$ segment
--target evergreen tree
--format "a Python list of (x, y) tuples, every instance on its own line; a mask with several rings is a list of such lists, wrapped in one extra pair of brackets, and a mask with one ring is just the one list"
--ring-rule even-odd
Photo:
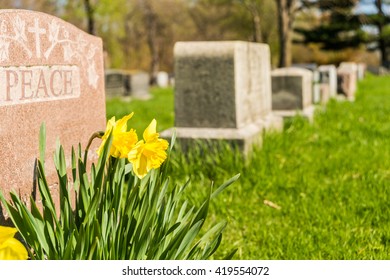
[(359, 2), (358, 0), (320, 0), (316, 1), (303, 1), (305, 6), (317, 8), (320, 12), (320, 25), (314, 27), (309, 29), (300, 28), (295, 30), (304, 36), (301, 43), (317, 43), (321, 44), (321, 48), (325, 50), (341, 50), (347, 48), (354, 48), (365, 42), (367, 38), (366, 33), (361, 29), (361, 25), (364, 20), (360, 15), (354, 14), (353, 10)]
[[(390, 68), (390, 0), (345, 0), (341, 1), (337, 0), (302, 0), (304, 6), (308, 8), (313, 7), (318, 9), (321, 24), (310, 29), (300, 28), (295, 30), (303, 36), (303, 40), (296, 40), (296, 42), (305, 43), (319, 43), (324, 50), (342, 50), (346, 48), (355, 48), (362, 44), (368, 43), (368, 50), (379, 50), (381, 55), (381, 65)], [(375, 32), (365, 32), (362, 26), (368, 26), (375, 27)], [(360, 9), (357, 13), (356, 8), (358, 4), (366, 7), (370, 7), (373, 9)]]
[(389, 15), (390, 7), (390, 0), (361, 0), (363, 4), (372, 5), (376, 7), (376, 12), (366, 15), (368, 24), (372, 25), (376, 28), (375, 33), (370, 36), (369, 42), (371, 42), (374, 44), (370, 44), (370, 50), (379, 50), (381, 54), (381, 65), (385, 67), (390, 68), (390, 13)]

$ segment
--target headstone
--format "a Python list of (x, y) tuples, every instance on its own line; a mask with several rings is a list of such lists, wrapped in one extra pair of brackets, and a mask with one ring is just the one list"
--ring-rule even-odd
[[(77, 146), (79, 142), (85, 148), (90, 137), (94, 132), (104, 130), (106, 121), (105, 110), (104, 81), (102, 42), (100, 38), (89, 35), (70, 24), (58, 18), (42, 13), (23, 10), (0, 10), (0, 113), (1, 117), (0, 136), (0, 187), (5, 194), (14, 189), (27, 203), (33, 190), (34, 168), (35, 160), (39, 155), (38, 141), (40, 126), (44, 122), (46, 126), (46, 174), (55, 196), (57, 177), (53, 162), (53, 156), (57, 137), (64, 147), (66, 155), (70, 157), (71, 146)], [(94, 143), (90, 151), (90, 159), (96, 158), (96, 149), (99, 143)]]
[(311, 71), (305, 69), (293, 67), (286, 68), (282, 68), (276, 69), (271, 72), (272, 80), (272, 109), (274, 113), (283, 117), (288, 118), (293, 116), (297, 113), (301, 114), (306, 117), (311, 121), (313, 119), (314, 107), (312, 104), (312, 85), (313, 75)]
[(149, 75), (147, 72), (135, 70), (111, 69), (107, 69), (105, 72), (105, 88), (107, 97), (129, 97), (137, 99), (141, 99), (145, 100), (150, 98), (151, 96), (149, 93)]
[[(175, 60), (175, 124), (178, 139), (182, 142), (189, 142), (194, 139), (207, 139), (214, 140), (223, 139), (236, 143), (245, 153), (249, 151), (252, 144), (261, 141), (262, 129), (269, 128), (281, 129), (283, 120), (272, 115), (271, 108), (270, 53), (268, 45), (238, 41), (222, 41), (220, 42), (179, 42), (175, 44), (174, 52)], [(172, 129), (163, 132), (162, 136), (169, 138), (172, 133)]]
[(150, 78), (148, 73), (143, 71), (131, 71), (128, 75), (129, 84), (130, 96), (133, 98), (145, 100), (151, 98), (151, 96), (149, 92), (149, 82)]
[(105, 89), (107, 97), (116, 97), (129, 96), (130, 94), (130, 85), (129, 74), (125, 71), (118, 69), (108, 69), (106, 70), (105, 71)]
[(158, 71), (157, 78), (157, 85), (160, 87), (165, 88), (169, 86), (169, 76), (167, 72), (160, 71), (159, 73)]
[(291, 67), (297, 68), (301, 68), (309, 70), (313, 72), (317, 70), (317, 64), (315, 63), (300, 63), (296, 64), (292, 64)]
[(174, 76), (170, 76), (169, 83), (173, 88), (175, 85), (175, 77)]
[(358, 80), (360, 80), (364, 79), (365, 75), (365, 73), (367, 66), (365, 63), (358, 63), (357, 66), (357, 72)]
[(318, 70), (314, 70), (313, 73), (313, 78), (312, 82), (313, 86), (313, 104), (317, 104), (321, 103), (322, 98), (321, 97), (321, 92), (320, 79), (320, 75)]
[(313, 77), (312, 86), (313, 87), (312, 94), (313, 94), (312, 99), (313, 104), (317, 104), (321, 103), (324, 99), (321, 96), (321, 89), (324, 87), (321, 87), (320, 82), (320, 73), (319, 73), (317, 68), (317, 64), (313, 63), (301, 63), (299, 64), (293, 64), (292, 67), (295, 68), (299, 68), (306, 69), (312, 71), (313, 75), (311, 76)]
[(318, 67), (318, 70), (320, 74), (320, 82), (322, 90), (322, 94), (331, 98), (335, 98), (337, 95), (337, 70), (336, 66), (332, 65), (322, 65)]
[(355, 97), (355, 93), (357, 88), (357, 64), (352, 62), (345, 62), (341, 63), (337, 70), (338, 84), (338, 92), (344, 95), (348, 100), (353, 101), (354, 101)]

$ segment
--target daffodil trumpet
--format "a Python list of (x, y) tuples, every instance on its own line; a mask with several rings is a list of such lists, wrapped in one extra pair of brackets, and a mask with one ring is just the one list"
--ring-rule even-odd
[(168, 147), (168, 142), (164, 139), (159, 138), (159, 133), (156, 132), (157, 121), (154, 118), (145, 130), (143, 134), (143, 139), (139, 141), (135, 130), (133, 129), (128, 130), (127, 123), (132, 117), (134, 113), (131, 113), (116, 121), (114, 116), (107, 123), (106, 131), (96, 134), (94, 138), (98, 137), (102, 139), (102, 142), (96, 153), (100, 156), (111, 134), (112, 141), (109, 153), (111, 157), (118, 158), (126, 158), (132, 165), (134, 174), (141, 179), (152, 169), (158, 169), (167, 157), (166, 151)]

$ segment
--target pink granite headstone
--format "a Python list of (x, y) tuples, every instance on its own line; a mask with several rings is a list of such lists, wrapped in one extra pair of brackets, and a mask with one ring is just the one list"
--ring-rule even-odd
[(86, 33), (72, 25), (58, 18), (43, 13), (24, 10), (0, 10), (0, 159), (0, 188), (5, 194), (14, 188), (26, 202), (32, 192), (35, 160), (39, 155), (38, 141), (40, 125), (46, 123), (47, 138), (46, 145), (46, 171), (55, 193), (56, 183), (56, 175), (53, 163), (53, 155), (57, 138), (59, 139), (69, 157), (72, 145), (76, 147), (80, 142), (84, 149), (92, 133), (105, 128), (105, 100), (102, 40)]

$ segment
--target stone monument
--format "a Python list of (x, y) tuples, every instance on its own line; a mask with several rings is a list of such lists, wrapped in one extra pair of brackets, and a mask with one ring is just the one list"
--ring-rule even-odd
[[(239, 41), (223, 41), (221, 42), (177, 42), (174, 49), (175, 63), (175, 125), (178, 139), (185, 145), (195, 139), (206, 140), (226, 140), (238, 144), (239, 148), (245, 153), (249, 151), (252, 144), (261, 142), (261, 136), (264, 129), (281, 129), (283, 120), (272, 115), (271, 106), (270, 54), (269, 45)], [(173, 132), (173, 128), (163, 132), (162, 136), (168, 138)]]
[[(89, 35), (63, 20), (43, 13), (24, 10), (0, 10), (0, 113), (1, 117), (0, 136), (0, 188), (5, 195), (14, 189), (26, 203), (34, 188), (35, 159), (39, 157), (38, 137), (41, 124), (46, 123), (46, 176), (55, 194), (57, 177), (53, 162), (53, 155), (58, 137), (66, 153), (70, 158), (71, 146), (76, 146), (80, 143), (85, 148), (92, 133), (105, 129), (106, 118), (105, 111), (104, 79), (102, 39)], [(96, 158), (96, 149), (99, 143), (94, 143), (88, 156), (92, 160)]]
[(272, 80), (272, 109), (276, 115), (288, 118), (295, 116), (296, 114), (300, 114), (312, 121), (314, 112), (314, 107), (312, 103), (312, 88), (313, 74), (310, 70), (293, 67), (289, 67), (287, 68), (280, 68), (276, 69), (271, 72)]

